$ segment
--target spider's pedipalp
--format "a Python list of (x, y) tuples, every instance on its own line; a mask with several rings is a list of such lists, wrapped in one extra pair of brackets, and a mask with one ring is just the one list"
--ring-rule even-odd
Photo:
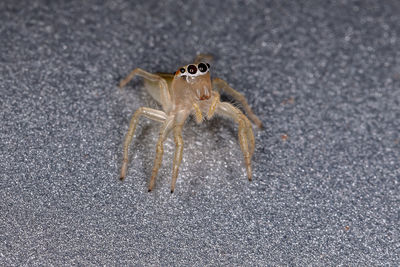
[(214, 78), (212, 81), (213, 89), (217, 89), (216, 90), (225, 92), (231, 96), (237, 101), (239, 102), (244, 109), (246, 113), (250, 118), (259, 128), (263, 127), (261, 120), (257, 117), (251, 109), (247, 102), (245, 97), (240, 93), (231, 87), (223, 80), (219, 78)]
[(216, 92), (214, 90), (213, 95), (213, 97), (212, 97), (210, 106), (207, 113), (207, 119), (211, 119), (213, 117), (216, 110), (217, 106), (220, 102), (220, 95)]

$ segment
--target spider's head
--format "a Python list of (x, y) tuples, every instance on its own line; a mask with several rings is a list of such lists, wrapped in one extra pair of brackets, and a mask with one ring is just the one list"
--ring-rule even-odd
[(191, 64), (182, 67), (177, 70), (175, 74), (175, 78), (180, 80), (185, 83), (187, 83), (185, 87), (189, 89), (196, 95), (199, 100), (208, 100), (211, 96), (212, 87), (211, 83), (210, 74), (209, 69), (210, 71), (210, 64), (202, 62), (197, 64)]

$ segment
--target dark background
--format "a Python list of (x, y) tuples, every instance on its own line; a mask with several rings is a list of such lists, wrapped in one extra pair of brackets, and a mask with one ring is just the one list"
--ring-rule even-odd
[[(389, 1), (173, 1), (0, 1), (0, 210), (0, 265), (119, 265), (123, 264), (164, 265), (359, 265), (398, 265), (400, 261), (400, 188), (400, 1)], [(172, 138), (166, 142), (163, 166), (159, 173), (155, 191), (146, 193), (154, 157), (159, 124), (142, 119), (133, 141), (127, 179), (123, 183), (118, 180), (123, 141), (132, 113), (141, 106), (158, 107), (142, 87), (141, 79), (136, 79), (123, 90), (117, 88), (118, 81), (136, 67), (151, 71), (175, 71), (179, 66), (190, 63), (197, 53), (213, 53), (212, 76), (223, 78), (243, 94), (267, 128), (255, 131), (256, 149), (253, 162), (254, 182), (247, 181), (237, 135), (237, 125), (220, 117), (198, 126), (191, 118), (184, 129), (184, 157), (175, 193), (169, 193), (174, 145)]]

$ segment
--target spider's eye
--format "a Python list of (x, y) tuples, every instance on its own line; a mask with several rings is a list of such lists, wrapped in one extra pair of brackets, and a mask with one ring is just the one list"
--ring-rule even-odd
[(182, 73), (186, 72), (185, 71), (185, 68), (180, 68), (179, 72), (180, 71)]
[(207, 71), (207, 67), (206, 64), (202, 63), (201, 62), (198, 66), (198, 68), (200, 71), (201, 72), (206, 72)]
[(189, 73), (191, 74), (195, 74), (197, 71), (197, 69), (195, 65), (189, 65), (188, 68), (187, 67)]
[(210, 68), (210, 64), (208, 63), (206, 63), (207, 67)]

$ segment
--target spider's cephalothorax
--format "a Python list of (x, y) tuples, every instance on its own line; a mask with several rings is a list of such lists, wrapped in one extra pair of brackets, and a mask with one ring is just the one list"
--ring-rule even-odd
[(137, 75), (145, 78), (146, 88), (153, 98), (161, 104), (163, 110), (158, 110), (150, 108), (144, 107), (139, 108), (132, 117), (130, 124), (128, 133), (125, 139), (124, 146), (123, 161), (121, 169), (120, 180), (124, 179), (126, 175), (128, 163), (128, 149), (133, 137), (138, 122), (140, 117), (144, 116), (155, 121), (162, 123), (156, 148), (156, 155), (153, 170), (148, 188), (149, 192), (153, 189), (158, 171), (161, 165), (163, 154), (163, 145), (169, 133), (173, 132), (175, 146), (175, 151), (173, 163), (171, 190), (171, 194), (174, 190), (182, 157), (183, 147), (182, 128), (188, 116), (194, 115), (198, 123), (202, 122), (204, 118), (210, 119), (216, 114), (233, 119), (238, 125), (238, 136), (241, 149), (243, 153), (248, 179), (252, 180), (251, 159), (254, 152), (255, 142), (251, 123), (241, 110), (227, 102), (221, 102), (218, 91), (223, 91), (231, 95), (234, 99), (240, 103), (250, 118), (258, 127), (262, 128), (262, 123), (252, 111), (246, 101), (243, 95), (233, 89), (224, 80), (217, 78), (211, 80), (209, 71), (210, 65), (204, 61), (212, 57), (205, 55), (199, 55), (193, 63), (180, 68), (173, 74), (160, 73), (154, 74), (145, 71), (139, 68), (132, 71), (125, 79), (120, 82), (120, 87), (125, 86), (131, 79)]

